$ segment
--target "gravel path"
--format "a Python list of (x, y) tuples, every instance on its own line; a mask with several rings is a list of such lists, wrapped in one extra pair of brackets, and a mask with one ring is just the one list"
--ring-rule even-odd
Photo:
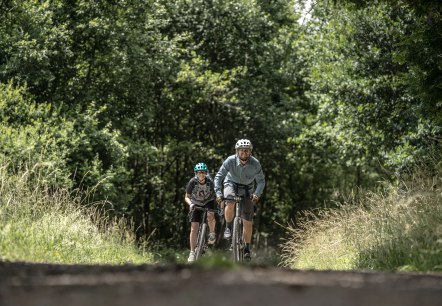
[(310, 306), (319, 305), (338, 306), (357, 305), (415, 306), (442, 305), (442, 274), (379, 273), (371, 272), (311, 271), (290, 270), (277, 268), (244, 266), (236, 269), (209, 269), (196, 266), (176, 265), (161, 266), (143, 265), (103, 266), (73, 265), (58, 265), (0, 262), (0, 306), (24, 306), (29, 305), (54, 306), (89, 305), (100, 306), (127, 305), (131, 306), (146, 305), (181, 305), (230, 306), (235, 305), (260, 306), (283, 305)]

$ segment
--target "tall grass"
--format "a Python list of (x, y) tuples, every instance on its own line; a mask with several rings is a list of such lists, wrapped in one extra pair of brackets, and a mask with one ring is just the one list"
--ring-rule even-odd
[(283, 245), (283, 258), (282, 265), (293, 268), (328, 269), (337, 269), (341, 270), (358, 269), (397, 271), (442, 271), (442, 191), (441, 187), (442, 179), (440, 175), (427, 178), (421, 175), (415, 174), (409, 181), (402, 183), (400, 187), (390, 187), (388, 192), (368, 194), (359, 201), (350, 200), (340, 205), (338, 209), (323, 210), (318, 213), (310, 212), (305, 213), (303, 221), (299, 227), (289, 226), (290, 238)]
[(8, 164), (2, 164), (0, 168), (0, 260), (43, 262), (58, 263), (91, 263), (110, 264), (133, 263), (147, 263), (152, 261), (152, 256), (147, 253), (143, 253), (135, 247), (135, 239), (130, 228), (124, 222), (116, 220), (109, 220), (93, 205), (86, 209), (82, 202), (84, 199), (79, 192), (73, 193), (63, 189), (59, 189), (46, 185), (39, 169), (45, 165), (37, 164), (30, 168), (24, 168), (14, 172)]

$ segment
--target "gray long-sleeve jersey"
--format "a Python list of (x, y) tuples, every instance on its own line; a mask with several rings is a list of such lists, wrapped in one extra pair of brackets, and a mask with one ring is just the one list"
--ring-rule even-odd
[[(250, 193), (253, 193), (260, 197), (265, 187), (265, 177), (262, 170), (260, 162), (255, 157), (251, 156), (245, 165), (241, 165), (240, 160), (236, 155), (230, 155), (223, 163), (216, 175), (214, 180), (216, 196), (222, 196), (222, 184), (224, 181), (224, 185), (231, 185), (235, 184), (248, 185)], [(256, 183), (256, 190), (255, 187), (255, 181)]]

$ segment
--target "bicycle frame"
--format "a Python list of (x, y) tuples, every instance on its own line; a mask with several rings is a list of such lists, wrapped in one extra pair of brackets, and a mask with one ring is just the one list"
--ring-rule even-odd
[(243, 250), (245, 245), (243, 238), (243, 222), (241, 216), (241, 211), (242, 207), (241, 206), (245, 196), (236, 196), (231, 198), (224, 198), (224, 200), (233, 200), (235, 203), (235, 213), (233, 221), (232, 245), (233, 257), (234, 261), (237, 262), (243, 261)]
[(197, 243), (195, 249), (195, 260), (198, 260), (202, 255), (207, 248), (206, 238), (207, 236), (207, 229), (208, 225), (207, 218), (207, 213), (210, 212), (214, 212), (219, 214), (221, 212), (217, 209), (204, 208), (196, 206), (195, 205), (194, 210), (200, 210), (203, 212), (201, 217), (201, 221), (199, 226), (197, 238)]

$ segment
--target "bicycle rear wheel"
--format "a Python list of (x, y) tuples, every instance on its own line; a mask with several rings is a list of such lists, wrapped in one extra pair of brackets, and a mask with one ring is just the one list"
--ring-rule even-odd
[(233, 225), (232, 243), (233, 253), (233, 257), (235, 262), (238, 262), (243, 260), (243, 256), (242, 247), (243, 249), (242, 242), (242, 221), (240, 217), (235, 217)]
[(201, 225), (200, 223), (197, 240), (197, 244), (195, 250), (195, 260), (199, 259), (203, 253), (203, 251), (205, 244), (206, 235), (207, 229), (207, 225), (206, 223), (202, 223)]

